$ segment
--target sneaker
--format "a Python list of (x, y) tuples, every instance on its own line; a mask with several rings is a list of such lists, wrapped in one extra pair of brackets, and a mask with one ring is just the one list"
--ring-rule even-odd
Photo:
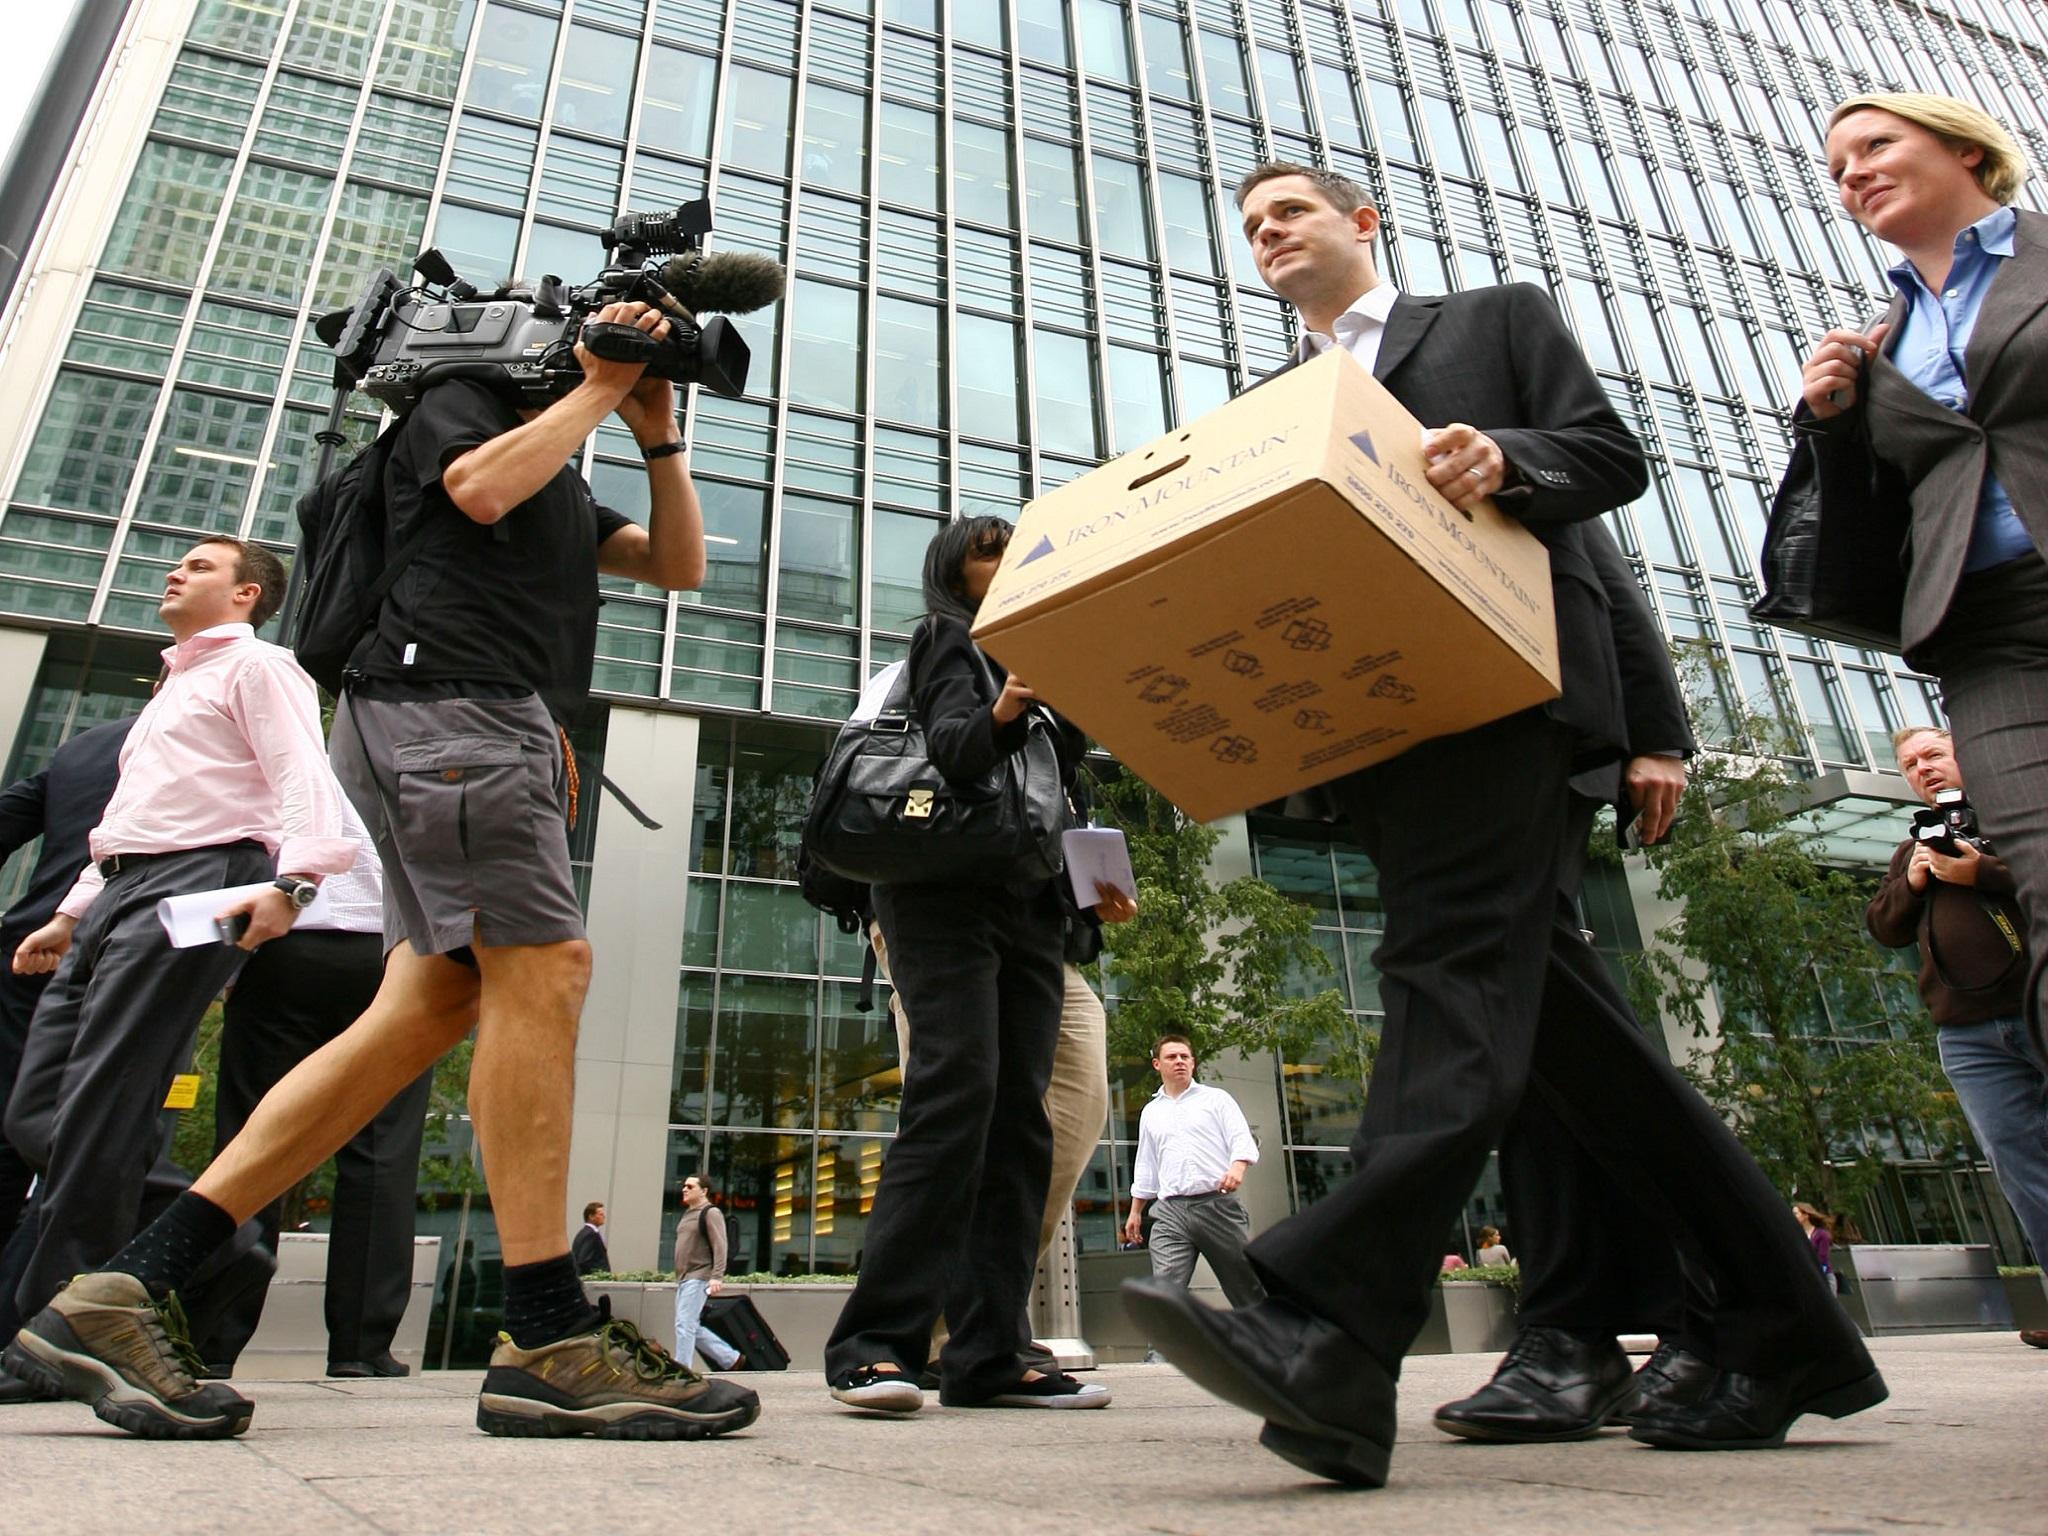
[(525, 1350), (501, 1332), (484, 1380), (477, 1410), (477, 1426), (490, 1435), (524, 1437), (552, 1437), (591, 1434), (610, 1440), (692, 1440), (726, 1434), (752, 1424), (760, 1413), (757, 1393), (731, 1383), (707, 1379), (682, 1365), (630, 1323), (610, 1316), (609, 1297), (599, 1300), (600, 1323), (590, 1331)]
[(831, 1396), (837, 1401), (861, 1410), (891, 1414), (906, 1414), (918, 1411), (923, 1406), (924, 1394), (917, 1382), (901, 1371), (880, 1371), (868, 1366), (837, 1377), (830, 1385)]
[(3, 1357), (7, 1371), (45, 1393), (89, 1403), (99, 1418), (137, 1436), (168, 1439), (223, 1439), (245, 1432), (253, 1415), (253, 1405), (230, 1387), (196, 1380), (203, 1365), (192, 1345), (182, 1309), (175, 1295), (156, 1301), (138, 1278), (121, 1273), (99, 1272), (79, 1275), (19, 1332)]
[(1084, 1384), (1071, 1376), (1056, 1371), (1018, 1382), (1003, 1391), (981, 1398), (941, 1397), (945, 1406), (978, 1408), (985, 1407), (1059, 1409), (1092, 1409), (1108, 1407), (1113, 1397), (1108, 1387), (1094, 1384)]

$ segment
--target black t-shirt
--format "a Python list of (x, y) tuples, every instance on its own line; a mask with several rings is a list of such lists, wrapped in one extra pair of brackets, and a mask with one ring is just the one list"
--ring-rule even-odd
[(441, 485), (442, 470), (454, 458), (520, 425), (514, 408), (482, 384), (455, 379), (428, 389), (403, 424), (386, 469), (384, 487), (392, 548), (401, 544), (424, 517), (440, 524), (384, 600), (373, 640), (359, 663), (365, 677), (402, 683), (484, 683), (531, 688), (558, 719), (572, 719), (588, 695), (594, 658), (598, 603), (597, 549), (631, 520), (596, 503), (583, 479), (567, 467), (493, 526), (476, 524), (451, 502)]

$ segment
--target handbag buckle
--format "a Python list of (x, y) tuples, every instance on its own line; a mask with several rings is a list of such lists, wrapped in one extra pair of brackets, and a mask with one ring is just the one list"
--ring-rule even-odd
[(871, 731), (881, 733), (904, 734), (910, 729), (910, 722), (908, 716), (898, 715), (877, 715), (870, 724)]
[(907, 795), (902, 815), (909, 819), (928, 819), (932, 813), (935, 791), (930, 788), (912, 788)]

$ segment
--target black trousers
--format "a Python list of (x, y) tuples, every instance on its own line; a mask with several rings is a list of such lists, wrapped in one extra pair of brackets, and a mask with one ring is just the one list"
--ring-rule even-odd
[[(1522, 1272), (1516, 1319), (1521, 1327), (1548, 1326), (1583, 1333), (1651, 1332), (1705, 1359), (1713, 1359), (1710, 1312), (1702, 1296), (1688, 1293), (1675, 1244), (1665, 1222), (1628, 1195), (1579, 1142), (1542, 1092), (1526, 1092), (1501, 1139), (1499, 1161), (1510, 1243)], [(1558, 879), (1561, 892), (1574, 899), (1584, 876), (1586, 843), (1599, 808), (1597, 801), (1573, 794)], [(1560, 1023), (1570, 1003), (1559, 1004)]]
[(1051, 885), (1029, 898), (985, 887), (874, 887), (874, 900), (897, 990), (913, 1022), (896, 1138), (888, 1150), (865, 1236), (858, 1281), (837, 1322), (824, 1355), (828, 1378), (876, 1362), (894, 1362), (915, 1376), (927, 1361), (933, 1325), (943, 1311), (952, 1331), (939, 1360), (946, 1392), (972, 1397), (997, 1392), (1022, 1377), (1026, 1311), (1052, 1157), (1052, 1130), (1043, 1103), (1057, 1043), (1063, 996), (1063, 922)]
[[(272, 858), (258, 843), (243, 843), (161, 856), (111, 877), (78, 926), (69, 949), (41, 1000), (6, 1119), (8, 1138), (42, 1174), (35, 1244), (15, 1295), (21, 1317), (32, 1317), (74, 1274), (94, 1268), (116, 1253), (136, 1231), (146, 1186), (161, 1149), (159, 1115), (172, 1077), (188, 1060), (199, 1019), (246, 959), (243, 951), (216, 944), (172, 949), (154, 910), (162, 897), (256, 883), (271, 877)], [(49, 1114), (46, 1144), (38, 1123)], [(59, 1085), (54, 1095), (46, 1091), (53, 1074)]]
[[(420, 1148), (431, 1086), (431, 1070), (410, 1084), (337, 1152), (325, 1299), (329, 1361), (359, 1361), (390, 1350), (410, 1295)], [(383, 943), (380, 934), (313, 930), (291, 932), (257, 949), (236, 980), (225, 1005), (216, 1096), (216, 1152), (237, 1135), (260, 1100), (299, 1062), (343, 1031), (367, 1008), (383, 978)], [(207, 1363), (231, 1367), (259, 1325), (266, 1292), (257, 1288), (231, 1308), (197, 1344)], [(267, 1206), (257, 1217), (266, 1247), (276, 1252), (282, 1201)]]
[(1580, 928), (1557, 878), (1572, 830), (1568, 783), (1572, 743), (1565, 729), (1535, 710), (1423, 746), (1339, 785), (1354, 827), (1377, 867), (1388, 929), (1376, 958), (1387, 1017), (1356, 1140), (1353, 1174), (1321, 1202), (1268, 1230), (1247, 1249), (1266, 1286), (1341, 1326), (1393, 1373), (1424, 1320), (1447, 1232), (1527, 1092), (1534, 1091), (1608, 1175), (1655, 1213), (1714, 1284), (1719, 1363), (1741, 1371), (1771, 1371), (1855, 1340), (1777, 1193), (1720, 1118), (1649, 1044)]
[[(4, 1107), (17, 1079), (35, 1009), (50, 979), (47, 975), (24, 976), (14, 974), (11, 968), (12, 954), (32, 928), (20, 926), (0, 930), (0, 1107)], [(4, 1249), (19, 1222), (35, 1170), (5, 1136), (0, 1134), (0, 1251)]]

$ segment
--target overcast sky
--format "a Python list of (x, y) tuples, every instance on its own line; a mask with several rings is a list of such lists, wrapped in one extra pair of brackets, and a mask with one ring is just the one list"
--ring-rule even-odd
[(11, 153), (27, 112), (77, 0), (38, 0), (32, 4), (6, 5), (6, 50), (13, 63), (11, 71), (12, 88), (0, 93), (0, 164), (4, 164)]

